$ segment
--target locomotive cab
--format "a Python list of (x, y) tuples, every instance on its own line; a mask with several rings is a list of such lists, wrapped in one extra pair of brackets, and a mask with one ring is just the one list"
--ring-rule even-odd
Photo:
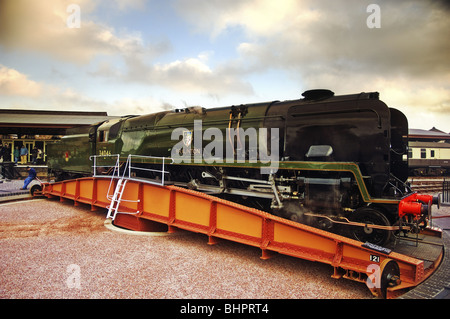
[(95, 146), (96, 150), (96, 154), (101, 155), (105, 155), (120, 154), (121, 150), (123, 146), (123, 142), (121, 138), (121, 134), (122, 126), (124, 122), (124, 118), (120, 118), (116, 119), (108, 120), (101, 125), (97, 128), (96, 135), (96, 144)]

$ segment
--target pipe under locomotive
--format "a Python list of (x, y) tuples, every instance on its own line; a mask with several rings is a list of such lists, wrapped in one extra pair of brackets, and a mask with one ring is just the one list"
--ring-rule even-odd
[[(162, 157), (180, 156), (180, 160), (166, 167), (165, 182), (205, 192), (250, 206), (296, 221), (383, 246), (395, 235), (418, 231), (427, 224), (432, 204), (438, 204), (438, 197), (412, 193), (406, 182), (408, 177), (408, 123), (404, 114), (382, 102), (377, 92), (337, 96), (329, 90), (311, 90), (303, 93), (304, 98), (298, 100), (278, 101), (208, 109), (197, 107), (138, 116), (128, 116), (69, 131), (61, 140), (49, 146), (47, 151), (49, 171), (58, 179), (75, 178), (92, 174), (91, 155), (104, 155), (119, 154), (124, 161), (129, 154)], [(159, 165), (153, 161), (140, 163), (144, 167), (151, 168)], [(147, 169), (140, 177), (158, 178)]]

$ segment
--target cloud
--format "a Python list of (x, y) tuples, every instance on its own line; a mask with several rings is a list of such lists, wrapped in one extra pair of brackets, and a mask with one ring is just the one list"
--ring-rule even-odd
[[(366, 23), (368, 16), (367, 7), (373, 0), (282, 0), (176, 0), (160, 8), (175, 8), (179, 19), (168, 28), (167, 37), (155, 42), (149, 42), (148, 30), (128, 30), (111, 24), (112, 18), (121, 14), (121, 24), (131, 18), (133, 12), (147, 11), (152, 14), (152, 3), (144, 0), (76, 0), (81, 9), (81, 27), (72, 29), (67, 26), (67, 6), (72, 2), (65, 0), (50, 0), (44, 1), (24, 0), (0, 1), (0, 44), (2, 51), (13, 54), (17, 51), (40, 52), (49, 57), (80, 66), (80, 72), (87, 72), (91, 80), (126, 87), (129, 93), (137, 86), (141, 97), (136, 99), (120, 97), (115, 101), (144, 109), (145, 102), (163, 106), (164, 101), (142, 96), (142, 91), (157, 92), (162, 89), (169, 99), (180, 100), (177, 96), (190, 96), (199, 95), (216, 101), (231, 95), (239, 95), (242, 102), (263, 94), (257, 91), (259, 86), (270, 89), (271, 81), (290, 81), (289, 86), (299, 85), (299, 91), (316, 88), (330, 88), (338, 95), (363, 91), (379, 91), (381, 96), (390, 106), (402, 108), (410, 113), (428, 112), (446, 117), (449, 112), (450, 80), (450, 36), (450, 7), (445, 0), (420, 0), (376, 1), (381, 11), (381, 28), (370, 29)], [(87, 103), (100, 107), (113, 108), (115, 103), (93, 99), (75, 90), (49, 85), (12, 68), (1, 67), (0, 95), (7, 96), (47, 97), (51, 103), (73, 103), (73, 107)], [(177, 39), (187, 33), (172, 35), (187, 23), (194, 41), (188, 53), (177, 54)], [(102, 22), (98, 17), (104, 17), (110, 23)], [(188, 38), (180, 41), (180, 46), (184, 46)], [(269, 74), (277, 77), (264, 79)], [(199, 43), (198, 52), (193, 51)]]
[(370, 29), (366, 23), (369, 14), (366, 10), (370, 2), (357, 0), (335, 1), (282, 1), (275, 3), (269, 0), (226, 1), (192, 0), (178, 0), (177, 10), (200, 32), (206, 32), (215, 37), (227, 32), (227, 28), (239, 25), (248, 35), (248, 41), (240, 45), (238, 49), (244, 60), (252, 61), (261, 68), (270, 66), (304, 72), (310, 75), (314, 72), (350, 68), (355, 71), (374, 72), (392, 72), (396, 71), (415, 76), (446, 72), (450, 70), (449, 60), (450, 40), (448, 33), (450, 26), (449, 11), (441, 6), (442, 1), (378, 1), (381, 11), (381, 29)]
[[(235, 74), (229, 73), (224, 68), (212, 69), (208, 66), (204, 56), (196, 57), (187, 57), (162, 64), (155, 62), (155, 58), (163, 55), (172, 50), (172, 44), (166, 40), (149, 44), (145, 43), (140, 32), (123, 31), (119, 32), (112, 27), (89, 19), (100, 6), (101, 2), (95, 1), (81, 0), (77, 2), (81, 13), (81, 21), (80, 28), (69, 28), (66, 21), (73, 11), (67, 12), (69, 3), (65, 0), (50, 0), (45, 2), (28, 0), (1, 1), (0, 14), (0, 45), (13, 50), (30, 50), (44, 53), (48, 55), (70, 63), (85, 65), (95, 60), (100, 61), (90, 68), (89, 75), (103, 77), (127, 83), (139, 83), (150, 86), (162, 86), (176, 90), (199, 92), (210, 94), (221, 94), (232, 92), (251, 94), (252, 90), (251, 86), (243, 81)], [(145, 1), (139, 0), (131, 1), (115, 0), (114, 12), (118, 11), (138, 10), (145, 7)], [(97, 59), (108, 55), (110, 59)]]
[(126, 72), (122, 77), (126, 82), (135, 82), (164, 87), (183, 92), (221, 95), (232, 92), (238, 94), (252, 94), (253, 90), (250, 84), (243, 80), (238, 75), (226, 68), (219, 67), (212, 69), (207, 63), (203, 52), (199, 56), (192, 58), (179, 59), (168, 63), (163, 63), (147, 64), (141, 59), (136, 59), (136, 57), (131, 57), (126, 60), (127, 67)]
[(447, 116), (450, 112), (450, 91), (448, 87), (432, 84), (425, 80), (412, 83), (407, 79), (398, 79), (392, 80), (379, 79), (375, 82), (375, 86), (382, 88), (382, 98), (385, 97), (385, 102), (393, 107), (402, 108), (408, 106), (407, 110), (411, 115), (416, 111), (426, 112), (436, 114), (442, 116)]
[(142, 114), (171, 109), (174, 107), (168, 103), (149, 96), (139, 97), (140, 98), (123, 97), (107, 102), (103, 100), (90, 97), (73, 89), (60, 87), (43, 82), (37, 82), (28, 78), (28, 76), (14, 69), (4, 66), (0, 64), (0, 94), (1, 100), (0, 107), (16, 109), (29, 109), (52, 110), (58, 109), (87, 111), (98, 110), (103, 110), (107, 111), (109, 115)]
[[(72, 17), (75, 11), (69, 9), (69, 3), (65, 0), (49, 0), (44, 2), (28, 0), (0, 1), (0, 44), (9, 49), (22, 49), (43, 52), (53, 57), (66, 61), (85, 65), (98, 55), (130, 54), (134, 52), (144, 52), (151, 49), (145, 46), (139, 33), (126, 33), (118, 34), (112, 27), (89, 20), (89, 16), (97, 7), (98, 1), (81, 0), (76, 2), (80, 9), (80, 28), (71, 28)], [(141, 6), (142, 1), (126, 2), (116, 0), (120, 8), (124, 9), (129, 6), (133, 8)]]
[[(260, 35), (271, 36), (278, 33), (288, 25), (292, 23), (290, 19), (294, 10), (298, 8), (295, 0), (272, 1), (268, 0), (232, 0), (228, 1), (214, 0), (180, 0), (175, 2), (175, 7), (178, 13), (192, 25), (197, 32), (209, 32), (212, 37), (217, 37), (222, 33), (235, 26), (241, 26), (248, 35)], [(296, 14), (302, 16), (301, 12), (297, 10)]]
[[(262, 66), (270, 62), (282, 68), (293, 68), (297, 71), (305, 71), (310, 77), (312, 72), (342, 69), (347, 69), (353, 72), (369, 72), (380, 74), (398, 72), (413, 76), (421, 76), (442, 73), (443, 69), (449, 71), (450, 38), (446, 35), (450, 27), (450, 21), (446, 12), (423, 1), (380, 2), (382, 27), (378, 29), (369, 29), (366, 24), (368, 14), (365, 10), (367, 5), (362, 1), (336, 1), (332, 3), (326, 0), (308, 8), (303, 2), (293, 9), (288, 21), (292, 22), (275, 36), (266, 37), (262, 35), (252, 43), (257, 56), (247, 55), (247, 58), (259, 58)], [(317, 14), (316, 19), (306, 19), (302, 17), (313, 16)], [(298, 20), (296, 12), (304, 12)]]
[(348, 0), (318, 1), (309, 0), (295, 1), (246, 0), (240, 1), (180, 0), (175, 3), (178, 11), (193, 27), (196, 32), (205, 33), (218, 41), (234, 28), (241, 28), (247, 38), (236, 48), (239, 58), (234, 63), (234, 67), (239, 69), (245, 74), (263, 73), (270, 69), (283, 70), (292, 81), (299, 83), (306, 89), (317, 88), (330, 88), (338, 94), (354, 93), (360, 91), (380, 91), (382, 97), (406, 109), (419, 109), (434, 112), (447, 112), (450, 93), (450, 38), (447, 33), (450, 28), (450, 7), (447, 1), (402, 0), (396, 1), (379, 0), (381, 28), (368, 28), (367, 19), (371, 13), (366, 9), (373, 1)]
[(0, 95), (14, 96), (38, 97), (42, 90), (42, 86), (38, 83), (34, 81), (29, 80), (27, 76), (13, 69), (8, 68), (0, 64)]
[(140, 10), (144, 8), (147, 1), (145, 0), (112, 0), (120, 11), (125, 11), (129, 9), (132, 10)]
[(67, 108), (73, 109), (78, 108), (89, 110), (93, 107), (98, 106), (103, 103), (94, 101), (69, 88), (64, 89), (45, 83), (35, 81), (28, 78), (28, 76), (14, 69), (0, 65), (0, 95), (2, 98), (2, 106), (11, 104), (13, 107), (16, 106), (23, 109), (29, 106), (33, 109), (37, 104), (41, 109), (52, 108), (62, 109)]

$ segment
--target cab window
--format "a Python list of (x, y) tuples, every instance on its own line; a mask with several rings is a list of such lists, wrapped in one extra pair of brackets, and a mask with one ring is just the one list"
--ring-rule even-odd
[(119, 134), (120, 129), (122, 124), (122, 122), (118, 122), (111, 126), (109, 130), (109, 139), (111, 140), (117, 138), (117, 137)]
[(98, 142), (107, 142), (108, 140), (108, 131), (104, 131), (100, 130), (99, 132), (98, 130)]

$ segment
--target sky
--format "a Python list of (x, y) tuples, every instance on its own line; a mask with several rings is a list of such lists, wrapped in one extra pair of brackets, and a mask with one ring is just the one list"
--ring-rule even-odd
[(303, 91), (319, 88), (331, 89), (336, 95), (378, 91), (383, 102), (406, 113), (410, 128), (427, 129), (435, 127), (448, 133), (450, 128), (450, 3), (445, 0), (207, 0), (0, 0), (0, 109), (64, 110), (71, 111), (102, 111), (112, 115), (145, 114), (189, 106), (213, 107), (278, 100), (300, 99)]

